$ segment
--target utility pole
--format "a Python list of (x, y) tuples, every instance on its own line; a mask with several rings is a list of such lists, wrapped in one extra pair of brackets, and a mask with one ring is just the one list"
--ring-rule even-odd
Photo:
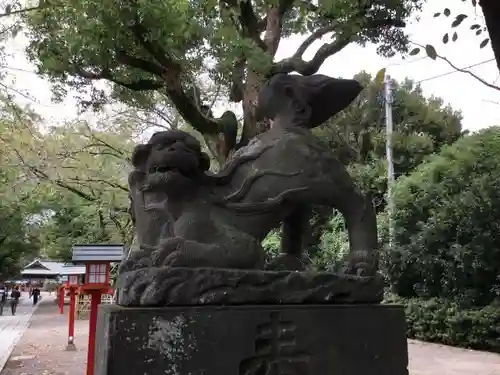
[(391, 80), (389, 75), (385, 75), (384, 82), (385, 111), (386, 117), (386, 155), (388, 168), (387, 169), (387, 200), (389, 216), (389, 246), (392, 250), (394, 239), (394, 223), (393, 219), (394, 213), (394, 208), (392, 192), (394, 181), (393, 149), (392, 148), (393, 121), (392, 114), (392, 105), (393, 101), (392, 94)]

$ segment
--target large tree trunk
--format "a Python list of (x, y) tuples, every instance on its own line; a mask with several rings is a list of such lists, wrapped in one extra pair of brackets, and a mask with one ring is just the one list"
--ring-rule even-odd
[[(259, 91), (265, 79), (255, 71), (252, 71), (247, 65), (247, 72), (243, 92), (243, 106), (244, 120), (243, 139), (248, 140), (257, 135), (268, 130), (270, 124), (266, 121), (256, 122), (255, 112)], [(280, 6), (268, 10), (266, 16), (266, 22), (263, 43), (267, 53), (274, 59), (276, 53), (281, 39), (282, 21), (285, 11), (290, 5), (289, 1), (285, 0), (280, 2)]]
[(257, 122), (255, 115), (259, 91), (263, 81), (258, 74), (250, 70), (247, 75), (243, 93), (242, 107), (243, 109), (244, 125), (242, 137), (245, 140), (249, 140), (255, 136), (267, 130), (267, 123), (263, 122)]
[(498, 69), (500, 70), (500, 0), (480, 0), (479, 3), (482, 8), (488, 30), (490, 37), (491, 44), (497, 64)]

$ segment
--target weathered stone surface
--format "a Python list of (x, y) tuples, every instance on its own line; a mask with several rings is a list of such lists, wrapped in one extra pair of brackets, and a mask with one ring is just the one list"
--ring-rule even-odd
[(254, 304), (347, 303), (377, 303), (383, 299), (383, 281), (380, 276), (370, 277), (360, 277), (327, 273), (288, 271), (275, 271), (241, 270), (206, 268), (186, 268), (168, 267), (166, 268), (156, 268), (140, 269), (121, 274), (118, 279), (118, 304), (125, 306), (207, 305), (216, 304), (228, 305)]
[[(189, 133), (176, 130), (155, 133), (146, 144), (136, 145), (132, 157), (133, 170), (129, 176), (130, 206), (141, 251), (134, 253), (120, 269), (120, 273), (131, 271), (134, 267), (202, 267), (248, 269), (264, 269), (264, 252), (261, 243), (270, 231), (282, 224), (281, 256), (266, 266), (270, 269), (304, 270), (303, 235), (308, 225), (312, 205), (321, 205), (337, 209), (345, 218), (349, 238), (350, 250), (345, 272), (354, 275), (373, 276), (376, 271), (377, 228), (375, 211), (370, 197), (364, 196), (334, 152), (319, 141), (310, 131), (348, 105), (362, 91), (362, 86), (354, 80), (336, 79), (322, 75), (303, 76), (281, 74), (273, 76), (262, 88), (258, 101), (258, 115), (273, 121), (273, 126), (267, 131), (240, 144), (217, 173), (209, 173), (210, 159), (203, 151), (198, 140)], [(231, 147), (235, 146), (236, 139), (232, 139)], [(237, 133), (236, 127), (232, 132), (235, 138)]]
[(98, 322), (95, 375), (282, 375), (408, 375), (407, 368), (408, 361), (404, 312), (403, 307), (384, 305), (355, 305), (263, 306), (136, 308), (126, 308), (114, 305), (100, 306)]

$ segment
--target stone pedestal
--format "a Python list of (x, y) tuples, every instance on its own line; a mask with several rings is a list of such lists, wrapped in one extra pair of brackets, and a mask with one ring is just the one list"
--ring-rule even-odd
[(122, 307), (115, 305), (104, 305), (99, 308), (95, 370), (95, 375), (330, 375), (408, 375), (407, 369), (408, 359), (404, 310), (401, 306), (382, 305), (288, 305), (236, 306), (225, 307), (207, 306), (147, 308), (143, 307)]

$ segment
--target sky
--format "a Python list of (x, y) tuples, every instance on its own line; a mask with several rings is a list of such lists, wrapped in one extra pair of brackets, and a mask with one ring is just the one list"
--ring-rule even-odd
[[(407, 77), (420, 82), (426, 96), (438, 96), (455, 109), (463, 111), (463, 127), (472, 131), (494, 125), (500, 125), (500, 92), (487, 87), (466, 74), (457, 72), (444, 61), (427, 59), (424, 53), (404, 59), (399, 55), (389, 59), (377, 55), (376, 46), (370, 45), (363, 48), (356, 45), (349, 45), (324, 63), (319, 73), (335, 77), (351, 78), (355, 74), (363, 70), (373, 74), (384, 68), (393, 79), (401, 80)], [(461, 69), (483, 62), (470, 70), (488, 82), (500, 86), (500, 75), (490, 45), (480, 50), (479, 44), (483, 38), (477, 36), (468, 29), (475, 19), (482, 23), (482, 14), (479, 8), (476, 15), (469, 3), (456, 0), (434, 0), (425, 6), (419, 20), (412, 20), (405, 29), (411, 40), (419, 44), (431, 44), (435, 46), (438, 54), (444, 56)], [(28, 104), (51, 123), (77, 118), (76, 100), (72, 97), (59, 104), (51, 103), (50, 85), (34, 73), (34, 69), (25, 58), (23, 51), (26, 41), (20, 37), (10, 43), (8, 47), (12, 57), (8, 63), (9, 76), (13, 81), (11, 87), (18, 91), (28, 93), (35, 101), (18, 96), (21, 102)], [(441, 41), (443, 34), (449, 31), (453, 15), (461, 12), (470, 15), (458, 29), (459, 37), (456, 42), (443, 45)], [(294, 36), (281, 41), (276, 58), (280, 59), (292, 55), (300, 44), (308, 36)], [(304, 56), (307, 60), (312, 57), (321, 44), (328, 41), (326, 37), (311, 46)], [(447, 6), (453, 11), (452, 16), (434, 18), (432, 14), (443, 11)], [(93, 118), (93, 114), (86, 114), (82, 117), (89, 119)]]

